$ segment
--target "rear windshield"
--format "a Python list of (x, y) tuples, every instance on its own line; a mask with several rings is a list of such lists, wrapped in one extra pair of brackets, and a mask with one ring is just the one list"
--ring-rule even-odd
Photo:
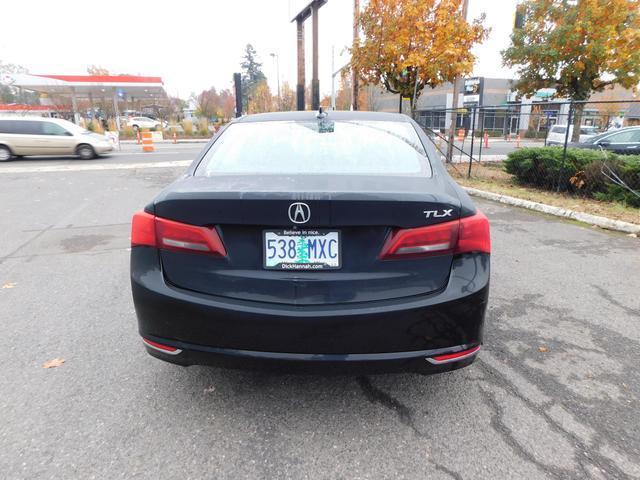
[(426, 152), (412, 124), (404, 122), (376, 121), (332, 121), (326, 119), (315, 121), (274, 121), (237, 123), (229, 126), (206, 154), (196, 171), (196, 175), (210, 176), (220, 174), (300, 174), (413, 175), (431, 176), (431, 167)]

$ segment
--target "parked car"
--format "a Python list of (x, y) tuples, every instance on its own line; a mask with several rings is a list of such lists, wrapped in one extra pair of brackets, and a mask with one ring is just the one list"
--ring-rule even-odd
[(107, 137), (90, 132), (66, 120), (41, 117), (2, 117), (0, 121), (0, 161), (8, 161), (14, 156), (51, 155), (76, 155), (83, 159), (90, 159), (96, 156), (113, 150), (113, 144)]
[(404, 115), (375, 112), (334, 112), (318, 114), (309, 111), (248, 115), (229, 124), (189, 167), (188, 171), (132, 218), (131, 282), (140, 335), (149, 355), (181, 365), (204, 364), (259, 367), (266, 363), (353, 370), (441, 372), (470, 365), (480, 349), (489, 289), (490, 255), (489, 222), (463, 189), (450, 178), (431, 142), (416, 122)]
[(568, 146), (576, 148), (599, 149), (603, 149), (621, 154), (640, 154), (640, 126), (633, 126), (610, 131), (591, 137), (584, 142), (574, 143), (570, 143)]
[[(549, 130), (546, 141), (547, 145), (564, 145), (566, 136), (566, 125), (554, 125)], [(599, 128), (594, 126), (580, 126), (580, 142), (583, 142), (596, 135), (599, 133)], [(569, 130), (568, 141), (571, 141), (573, 132), (573, 125), (569, 125)]]
[(156, 129), (162, 127), (162, 122), (152, 119), (148, 117), (140, 116), (132, 117), (127, 120), (127, 125), (131, 127), (135, 130), (142, 129)]

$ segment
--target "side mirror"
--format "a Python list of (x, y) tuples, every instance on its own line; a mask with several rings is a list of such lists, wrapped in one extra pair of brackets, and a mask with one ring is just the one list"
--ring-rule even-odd
[(597, 142), (597, 144), (603, 147), (607, 147), (611, 144), (610, 140), (606, 139), (600, 140), (602, 141)]

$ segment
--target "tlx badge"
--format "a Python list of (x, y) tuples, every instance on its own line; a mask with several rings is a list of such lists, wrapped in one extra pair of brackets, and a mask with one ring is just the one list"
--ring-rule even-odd
[(453, 214), (451, 213), (453, 209), (444, 209), (441, 211), (437, 210), (429, 211), (423, 211), (423, 212), (426, 216), (427, 219), (432, 218), (438, 218), (449, 217)]

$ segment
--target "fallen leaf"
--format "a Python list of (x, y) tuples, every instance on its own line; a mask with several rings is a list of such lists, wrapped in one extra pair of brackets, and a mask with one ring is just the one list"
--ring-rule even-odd
[(538, 348), (539, 352), (540, 352), (544, 353), (549, 351), (548, 347), (544, 346), (539, 346)]
[(43, 364), (42, 367), (46, 369), (58, 367), (65, 363), (65, 360), (61, 358), (55, 358), (53, 359), (48, 361)]
[(2, 289), (10, 289), (15, 287), (16, 285), (16, 283), (14, 282), (10, 282), (3, 284)]

